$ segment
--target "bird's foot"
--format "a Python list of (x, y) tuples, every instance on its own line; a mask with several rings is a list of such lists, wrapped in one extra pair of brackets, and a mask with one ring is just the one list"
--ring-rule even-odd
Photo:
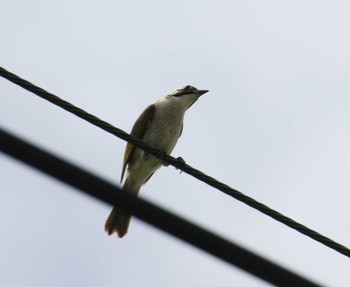
[(180, 173), (182, 173), (183, 169), (182, 171), (182, 166), (183, 166), (186, 164), (185, 160), (181, 157), (179, 157), (175, 160), (177, 160), (180, 166), (179, 167), (175, 167), (177, 170), (180, 169)]

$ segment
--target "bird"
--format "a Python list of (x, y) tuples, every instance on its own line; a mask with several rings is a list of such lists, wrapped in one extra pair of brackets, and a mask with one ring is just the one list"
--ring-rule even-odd
[[(197, 101), (199, 97), (208, 92), (208, 90), (200, 90), (190, 85), (185, 86), (177, 89), (163, 98), (148, 106), (140, 115), (133, 126), (131, 134), (145, 143), (169, 155), (173, 150), (183, 130), (184, 113)], [(128, 143), (125, 150), (120, 183), (122, 183), (127, 169), (126, 178), (121, 192), (128, 192), (132, 197), (137, 197), (140, 189), (162, 165), (168, 165), (159, 159)], [(128, 231), (131, 215), (115, 207), (112, 210), (105, 223), (105, 231), (110, 235), (117, 233), (120, 239), (125, 236)]]

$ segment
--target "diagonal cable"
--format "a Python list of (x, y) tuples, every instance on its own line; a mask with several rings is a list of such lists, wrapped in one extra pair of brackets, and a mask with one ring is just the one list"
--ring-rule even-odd
[(279, 286), (318, 287), (319, 285), (264, 258), (227, 240), (167, 211), (143, 199), (137, 199), (126, 193), (122, 193), (120, 188), (78, 167), (23, 140), (0, 128), (0, 151), (20, 161), (65, 183), (78, 189), (87, 194), (121, 209), (136, 216), (142, 220), (204, 251), (246, 271), (266, 281)]
[(244, 194), (192, 167), (186, 164), (181, 160), (176, 159), (157, 149), (153, 148), (134, 137), (89, 113), (56, 96), (8, 71), (0, 66), (0, 75), (13, 83), (62, 108), (71, 113), (106, 131), (134, 145), (159, 159), (166, 162), (188, 174), (238, 200), (255, 209), (276, 220), (301, 233), (350, 258), (350, 250), (346, 247), (323, 235), (290, 218)]

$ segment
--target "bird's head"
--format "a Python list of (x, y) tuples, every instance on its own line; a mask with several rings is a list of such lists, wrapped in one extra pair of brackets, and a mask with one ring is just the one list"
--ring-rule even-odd
[(167, 98), (172, 98), (179, 101), (183, 102), (183, 103), (187, 108), (187, 109), (195, 103), (200, 96), (208, 92), (208, 90), (199, 90), (196, 88), (190, 85), (186, 85), (186, 86), (177, 89), (167, 96)]

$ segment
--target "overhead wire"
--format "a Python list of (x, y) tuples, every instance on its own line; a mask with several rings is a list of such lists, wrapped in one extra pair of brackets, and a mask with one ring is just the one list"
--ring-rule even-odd
[(104, 130), (124, 140), (163, 161), (209, 185), (238, 200), (253, 208), (274, 219), (326, 246), (350, 258), (350, 249), (343, 245), (325, 236), (290, 218), (271, 208), (266, 205), (219, 181), (214, 178), (207, 175), (201, 171), (192, 167), (181, 160), (175, 158), (165, 153), (146, 144), (140, 140), (118, 128), (79, 108), (47, 91), (12, 73), (1, 67), (0, 68), (0, 76), (50, 102)]
[(242, 247), (196, 225), (145, 200), (141, 199), (136, 199), (128, 194), (121, 192), (121, 188), (114, 185), (87, 171), (11, 134), (0, 127), (0, 150), (6, 154), (26, 164), (95, 198), (117, 207), (166, 232), (224, 261), (277, 286), (296, 287), (315, 287), (319, 285)]

